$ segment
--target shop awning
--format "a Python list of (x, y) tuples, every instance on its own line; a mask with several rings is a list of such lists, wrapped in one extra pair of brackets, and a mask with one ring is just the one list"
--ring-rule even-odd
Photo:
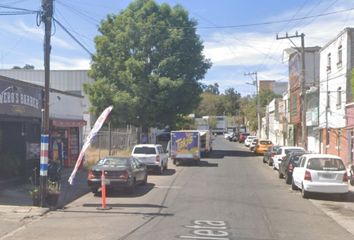
[(87, 124), (85, 120), (75, 119), (50, 119), (52, 126), (59, 127), (82, 127), (87, 125), (85, 124)]

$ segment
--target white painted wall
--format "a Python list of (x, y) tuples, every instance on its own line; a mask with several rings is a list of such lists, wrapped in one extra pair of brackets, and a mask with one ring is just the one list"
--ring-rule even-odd
[[(319, 128), (326, 128), (326, 122), (328, 123), (328, 128), (341, 128), (345, 127), (346, 123), (345, 118), (345, 109), (347, 85), (346, 83), (347, 81), (346, 77), (348, 58), (351, 58), (348, 55), (348, 48), (350, 48), (348, 41), (348, 32), (344, 31), (341, 35), (338, 36), (335, 40), (331, 42), (322, 49), (320, 55), (320, 77), (319, 116)], [(338, 58), (338, 48), (341, 43), (342, 47), (342, 64), (337, 66)], [(337, 89), (341, 86), (341, 107), (337, 107)], [(327, 58), (329, 53), (331, 53), (331, 68), (328, 72), (327, 68), (328, 62)], [(327, 94), (330, 100), (330, 105), (328, 113), (326, 113)], [(326, 115), (327, 115), (328, 121), (326, 121)], [(329, 94), (326, 92), (329, 91)]]
[(49, 114), (50, 118), (66, 119), (75, 120), (83, 120), (83, 116), (84, 110), (82, 106), (84, 99), (83, 97), (64, 94), (65, 93), (55, 92), (50, 92), (49, 110)]

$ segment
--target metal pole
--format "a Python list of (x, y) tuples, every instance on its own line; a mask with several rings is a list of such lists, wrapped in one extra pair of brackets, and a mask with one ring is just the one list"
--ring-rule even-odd
[(257, 72), (253, 73), (255, 74), (256, 93), (257, 101), (256, 106), (257, 104), (256, 108), (257, 116), (258, 134), (258, 138), (261, 138), (262, 132), (262, 126), (260, 112), (260, 101), (259, 88), (258, 81)]
[(306, 116), (306, 109), (307, 104), (306, 99), (307, 101), (306, 95), (306, 91), (305, 72), (305, 52), (304, 39), (305, 35), (303, 32), (301, 35), (301, 56), (302, 68), (302, 72), (301, 76), (302, 76), (301, 82), (301, 86), (302, 104), (300, 105), (302, 112), (301, 110), (302, 122), (302, 142), (304, 146), (305, 149), (307, 149), (307, 135)]
[(109, 132), (109, 155), (111, 155), (112, 145), (111, 143), (112, 137), (111, 124), (110, 120), (108, 124)]
[(42, 208), (45, 204), (45, 200), (47, 192), (47, 179), (48, 157), (49, 131), (49, 97), (50, 75), (50, 52), (51, 48), (50, 44), (51, 36), (51, 27), (53, 12), (53, 0), (42, 0), (42, 8), (43, 12), (41, 17), (42, 23), (43, 21), (45, 26), (44, 47), (44, 60), (45, 76), (44, 95), (43, 110), (44, 108), (43, 117), (43, 127), (41, 135), (41, 150), (40, 173), (40, 183), (41, 201), (40, 205)]
[(325, 114), (326, 118), (326, 140), (325, 153), (327, 153), (327, 149), (329, 144), (329, 133), (328, 118), (329, 102), (329, 98), (328, 79), (329, 81), (328, 76), (328, 71), (327, 73), (327, 81), (326, 86), (327, 84), (327, 89), (326, 93), (327, 91), (326, 106), (326, 116)]

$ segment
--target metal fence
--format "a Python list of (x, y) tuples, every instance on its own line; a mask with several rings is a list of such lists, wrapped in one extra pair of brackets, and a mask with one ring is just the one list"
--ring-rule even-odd
[(133, 127), (127, 127), (127, 129), (115, 129), (110, 131), (108, 130), (101, 130), (96, 136), (91, 144), (91, 148), (97, 148), (97, 149), (110, 151), (110, 155), (115, 155), (120, 151), (128, 150), (132, 148), (136, 143), (137, 145), (137, 128)]

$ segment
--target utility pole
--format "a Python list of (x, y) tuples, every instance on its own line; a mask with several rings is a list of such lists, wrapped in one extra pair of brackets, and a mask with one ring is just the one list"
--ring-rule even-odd
[(47, 189), (48, 185), (47, 183), (48, 169), (49, 129), (49, 98), (50, 76), (50, 58), (51, 44), (50, 46), (51, 38), (51, 33), (53, 14), (53, 0), (42, 0), (42, 9), (41, 20), (44, 24), (45, 28), (44, 45), (44, 64), (45, 74), (44, 97), (42, 105), (43, 111), (43, 126), (41, 134), (41, 146), (40, 169), (40, 179), (39, 177), (41, 198), (40, 204), (42, 208), (45, 206), (45, 201), (47, 193)]
[(300, 87), (301, 95), (301, 102), (300, 106), (301, 118), (301, 127), (302, 125), (301, 133), (302, 131), (301, 138), (302, 136), (301, 141), (303, 143), (303, 147), (307, 150), (307, 136), (306, 115), (306, 106), (307, 106), (305, 79), (305, 44), (304, 40), (305, 34), (301, 32), (300, 36), (297, 31), (295, 35), (293, 35), (289, 36), (287, 32), (284, 37), (279, 37), (277, 33), (276, 38), (278, 40), (287, 39), (294, 45), (296, 50), (298, 51), (296, 46), (291, 40), (291, 38), (301, 38), (301, 52), (300, 50), (301, 58), (301, 66), (302, 66)]
[(261, 133), (262, 127), (260, 113), (260, 102), (258, 81), (257, 72), (248, 72), (250, 73), (245, 73), (244, 76), (255, 76), (255, 79), (251, 85), (255, 85), (256, 87), (256, 105), (257, 123), (257, 134), (258, 138), (261, 138)]

